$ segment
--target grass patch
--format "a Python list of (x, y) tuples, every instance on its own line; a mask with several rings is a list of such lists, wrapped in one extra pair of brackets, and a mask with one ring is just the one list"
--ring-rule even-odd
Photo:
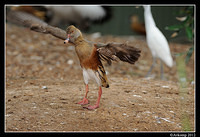
[(185, 58), (182, 54), (182, 56), (178, 56), (176, 59), (177, 69), (178, 77), (180, 86), (179, 90), (180, 94), (180, 102), (181, 118), (181, 122), (183, 131), (191, 131), (191, 128), (189, 116), (187, 112), (186, 111), (185, 105), (187, 100), (187, 96), (186, 96), (188, 92), (187, 89), (187, 82), (186, 69)]

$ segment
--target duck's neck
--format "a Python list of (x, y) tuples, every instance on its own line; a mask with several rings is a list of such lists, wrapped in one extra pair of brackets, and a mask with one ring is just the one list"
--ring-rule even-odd
[(84, 38), (81, 36), (80, 36), (77, 38), (76, 39), (74, 42), (74, 44), (77, 45), (75, 46), (80, 45), (84, 42), (85, 42)]
[(90, 57), (92, 53), (94, 46), (93, 46), (86, 42), (86, 40), (82, 37), (78, 37), (74, 43), (75, 45), (75, 49), (80, 61), (81, 62), (86, 59)]

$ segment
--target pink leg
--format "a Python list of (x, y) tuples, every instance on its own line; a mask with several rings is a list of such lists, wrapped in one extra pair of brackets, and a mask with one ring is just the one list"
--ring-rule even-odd
[(86, 85), (86, 92), (85, 96), (82, 101), (81, 101), (76, 104), (79, 104), (84, 105), (89, 103), (87, 97), (87, 93), (89, 92), (89, 88), (87, 83)]
[(98, 98), (96, 104), (93, 106), (83, 107), (89, 109), (90, 110), (98, 108), (100, 103), (100, 99), (102, 94), (102, 90), (101, 86), (99, 87)]

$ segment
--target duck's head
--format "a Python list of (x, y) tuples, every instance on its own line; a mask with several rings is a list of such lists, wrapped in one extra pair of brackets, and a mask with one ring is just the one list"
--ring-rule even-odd
[(74, 43), (78, 37), (82, 36), (82, 34), (79, 29), (78, 30), (75, 26), (71, 25), (66, 29), (67, 38), (64, 42), (64, 44), (69, 42)]

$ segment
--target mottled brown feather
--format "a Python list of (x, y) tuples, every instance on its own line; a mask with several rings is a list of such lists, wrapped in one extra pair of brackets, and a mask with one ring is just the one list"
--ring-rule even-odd
[(98, 66), (101, 65), (101, 62), (99, 58), (99, 54), (98, 56), (99, 53), (98, 53), (96, 48), (94, 47), (92, 52), (89, 58), (87, 58), (81, 61), (81, 66), (82, 66), (87, 69), (88, 68), (95, 70), (97, 70)]
[(98, 49), (97, 49), (100, 55), (102, 61), (103, 60), (107, 61), (108, 64), (111, 64), (111, 61), (117, 61), (119, 60), (130, 63), (130, 64), (134, 64), (138, 59), (140, 56), (141, 50), (138, 49), (134, 47), (130, 46), (125, 43), (109, 43), (104, 45), (102, 44), (98, 45), (97, 43), (96, 45)]

